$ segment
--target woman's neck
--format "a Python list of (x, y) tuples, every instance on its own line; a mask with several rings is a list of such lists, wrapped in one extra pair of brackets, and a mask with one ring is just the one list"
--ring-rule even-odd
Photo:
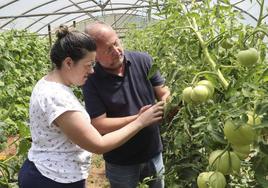
[(68, 86), (72, 85), (67, 81), (68, 80), (64, 78), (64, 74), (59, 70), (55, 69), (53, 70), (49, 73), (47, 75), (45, 79), (48, 81), (50, 81), (63, 84), (64, 85)]

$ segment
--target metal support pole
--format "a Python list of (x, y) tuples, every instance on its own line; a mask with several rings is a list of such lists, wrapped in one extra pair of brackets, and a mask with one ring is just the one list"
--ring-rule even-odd
[(51, 27), (49, 23), (48, 27), (48, 31), (49, 39), (50, 48), (52, 46), (52, 42), (51, 31)]
[(149, 1), (149, 5), (150, 5), (147, 12), (147, 20), (148, 18), (147, 23), (149, 23), (151, 22), (151, 14), (152, 8), (152, 4), (151, 0)]

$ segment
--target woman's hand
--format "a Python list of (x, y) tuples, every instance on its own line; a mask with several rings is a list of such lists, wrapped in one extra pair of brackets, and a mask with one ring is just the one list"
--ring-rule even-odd
[(144, 112), (150, 108), (151, 107), (153, 106), (151, 105), (145, 105), (147, 106), (142, 106), (144, 107), (140, 108), (138, 115), (139, 116)]
[(165, 102), (161, 101), (152, 106), (149, 105), (145, 106), (140, 110), (138, 118), (137, 117), (136, 121), (140, 121), (141, 125), (144, 127), (148, 126), (157, 122), (161, 121), (163, 117), (164, 106)]

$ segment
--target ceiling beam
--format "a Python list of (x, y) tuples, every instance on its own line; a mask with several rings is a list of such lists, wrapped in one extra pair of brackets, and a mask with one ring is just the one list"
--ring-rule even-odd
[(1, 6), (0, 5), (0, 9), (1, 9), (11, 4), (13, 4), (13, 3), (18, 1), (19, 0), (14, 0), (10, 2)]
[[(130, 9), (127, 9), (125, 13), (120, 16), (113, 24), (111, 24), (112, 27), (116, 25), (119, 20), (121, 20), (122, 17), (126, 14), (127, 14)], [(136, 4), (140, 1), (138, 0), (134, 3), (134, 5), (138, 5)], [(139, 4), (139, 6), (140, 6), (140, 5)]]
[[(43, 16), (43, 17), (36, 20), (32, 23), (26, 27), (24, 28), (27, 29), (31, 27), (35, 24), (48, 17), (49, 16)], [(53, 12), (53, 13), (61, 11), (70, 7), (72, 7), (72, 5), (68, 5), (68, 6), (63, 7)], [(80, 4), (81, 2), (81, 4), (87, 2), (88, 0), (84, 1), (82, 1), (76, 4)], [(94, 8), (92, 7), (86, 7), (89, 8)]]
[[(98, 10), (88, 10), (72, 11), (64, 12), (48, 13), (32, 14), (23, 15), (13, 16), (0, 16), (0, 19), (4, 19), (17, 18), (36, 17), (44, 16), (57, 15), (73, 14), (88, 13), (101, 12), (102, 10), (100, 9), (96, 9)], [(145, 6), (131, 6), (125, 7), (111, 8), (103, 9), (103, 11), (107, 11), (122, 10), (134, 9), (145, 8), (152, 7), (148, 5), (143, 5)]]
[[(70, 2), (80, 10), (85, 10), (81, 7), (76, 3), (71, 0), (68, 1)], [(88, 12), (86, 14), (91, 18), (96, 21), (99, 20), (97, 18)]]
[[(27, 11), (22, 13), (21, 15), (25, 15), (30, 12), (34, 10), (44, 6), (53, 2), (55, 2), (55, 0), (50, 0), (52, 1), (46, 2), (35, 7), (29, 10), (27, 10)], [(14, 18), (4, 24), (0, 26), (0, 30), (1, 29), (12, 22), (18, 18)]]

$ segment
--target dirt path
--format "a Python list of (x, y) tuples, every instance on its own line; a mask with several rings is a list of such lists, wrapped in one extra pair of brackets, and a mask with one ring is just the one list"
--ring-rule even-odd
[[(105, 172), (105, 168), (104, 161), (101, 155), (97, 155), (93, 154), (91, 167), (90, 172), (90, 174), (87, 180), (87, 188), (108, 188), (109, 186), (107, 179), (106, 181)], [(15, 144), (10, 147), (6, 148), (5, 150), (0, 152), (0, 160), (4, 160), (9, 156), (16, 154), (16, 148)], [(13, 137), (9, 137), (8, 140), (7, 145), (11, 144), (13, 141), (17, 139), (17, 137), (15, 136)]]
[(104, 161), (101, 155), (97, 155), (93, 154), (92, 160), (92, 164), (91, 167), (90, 174), (87, 180), (87, 188), (108, 188), (109, 186), (109, 184), (105, 176), (105, 168)]

